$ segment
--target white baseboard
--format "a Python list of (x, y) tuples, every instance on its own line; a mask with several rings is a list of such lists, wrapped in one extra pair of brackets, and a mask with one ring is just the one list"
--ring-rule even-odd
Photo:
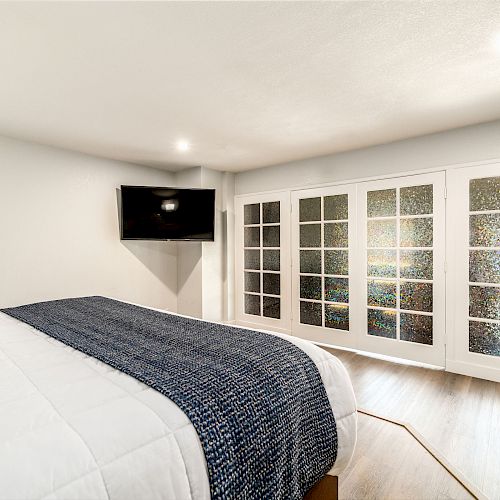
[(446, 365), (446, 371), (450, 372), (492, 381), (495, 382), (500, 382), (500, 369), (493, 368), (475, 364), (463, 362), (459, 361), (447, 360)]

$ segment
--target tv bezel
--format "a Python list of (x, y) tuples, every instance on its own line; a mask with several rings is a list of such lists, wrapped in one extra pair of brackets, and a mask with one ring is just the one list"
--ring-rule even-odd
[[(173, 186), (154, 186), (132, 185), (120, 185), (120, 196), (119, 198), (120, 202), (119, 211), (120, 233), (120, 239), (123, 241), (163, 241), (167, 242), (172, 241), (180, 241), (211, 242), (215, 241), (216, 220), (215, 218), (216, 206), (216, 189), (212, 188), (188, 188)], [(213, 209), (212, 238), (157, 238), (125, 237), (124, 233), (123, 214), (123, 188), (136, 188), (152, 190), (159, 189), (170, 189), (180, 191), (208, 191), (213, 192)]]

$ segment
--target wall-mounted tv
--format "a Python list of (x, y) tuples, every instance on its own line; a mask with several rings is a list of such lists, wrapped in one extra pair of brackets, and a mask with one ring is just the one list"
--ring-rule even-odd
[(179, 240), (214, 241), (215, 189), (183, 189), (166, 187), (121, 186), (121, 239), (126, 240)]

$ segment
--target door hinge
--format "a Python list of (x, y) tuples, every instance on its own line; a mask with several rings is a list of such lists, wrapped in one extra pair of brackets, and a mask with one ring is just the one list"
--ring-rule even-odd
[(445, 185), (444, 190), (444, 198), (447, 199), (447, 188)]

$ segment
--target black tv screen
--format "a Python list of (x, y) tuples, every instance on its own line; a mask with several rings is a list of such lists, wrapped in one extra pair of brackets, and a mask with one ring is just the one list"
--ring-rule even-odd
[(165, 187), (121, 186), (121, 239), (126, 240), (183, 240), (214, 241), (215, 189), (184, 189)]

